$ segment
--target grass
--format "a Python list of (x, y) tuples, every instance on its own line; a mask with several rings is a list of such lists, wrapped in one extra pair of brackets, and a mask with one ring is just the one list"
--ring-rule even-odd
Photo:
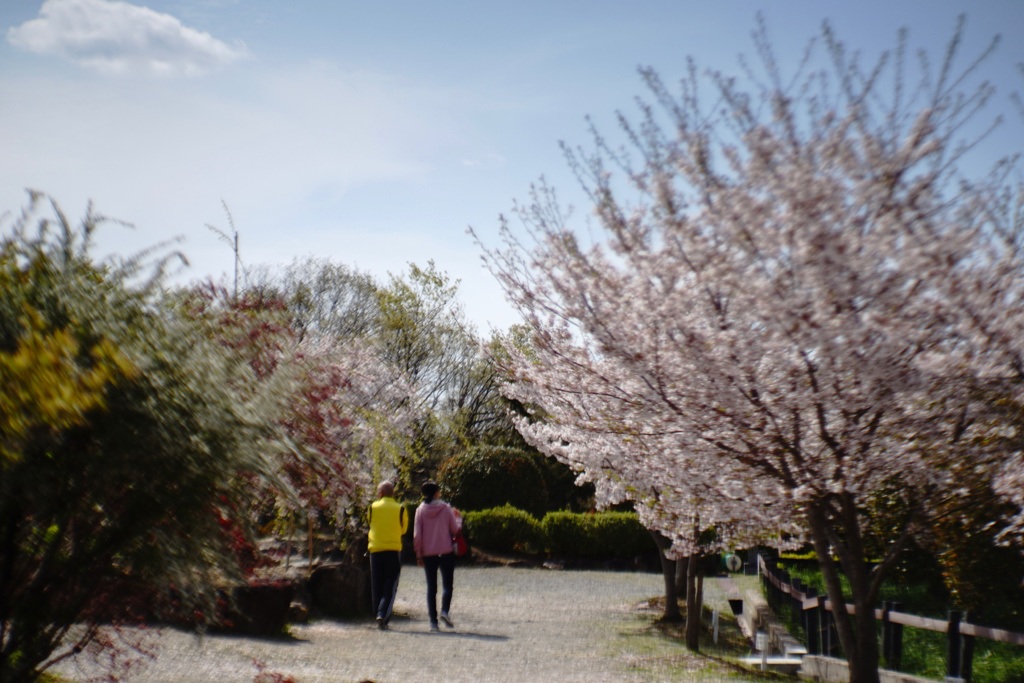
[[(1024, 683), (1024, 647), (978, 638), (975, 642), (972, 676), (972, 683)], [(904, 627), (901, 672), (932, 679), (943, 680), (946, 674), (946, 634), (912, 627)], [(887, 582), (881, 589), (881, 599), (897, 601), (903, 604), (902, 612), (945, 620), (948, 606), (936, 602), (929, 594), (925, 586), (906, 586)], [(788, 570), (792, 578), (797, 578), (824, 593), (824, 584), (820, 570), (789, 566)], [(798, 631), (802, 637), (799, 620), (785, 607), (780, 617), (795, 636)], [(849, 597), (849, 583), (841, 576), (844, 593)]]
[[(710, 579), (705, 582), (705, 601), (700, 639), (700, 652), (691, 652), (685, 649), (685, 624), (681, 622), (666, 622), (660, 619), (664, 609), (664, 597), (652, 598), (635, 606), (635, 627), (621, 633), (620, 651), (615, 653), (627, 661), (632, 672), (656, 681), (720, 681), (725, 679), (751, 683), (765, 683), (769, 681), (792, 681), (791, 677), (769, 672), (765, 673), (745, 667), (737, 663), (737, 659), (751, 654), (752, 650), (730, 610), (725, 596), (718, 593), (716, 583)], [(719, 631), (717, 643), (713, 641), (712, 614), (716, 608), (719, 612)], [(752, 586), (756, 584), (755, 577), (749, 577)]]

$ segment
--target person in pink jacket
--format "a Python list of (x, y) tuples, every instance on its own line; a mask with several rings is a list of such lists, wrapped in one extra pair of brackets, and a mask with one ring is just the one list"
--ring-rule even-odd
[(431, 632), (438, 632), (438, 615), (436, 602), (437, 586), (437, 570), (441, 570), (442, 584), (442, 601), (440, 619), (448, 628), (455, 628), (448, 614), (452, 599), (455, 559), (453, 537), (461, 528), (462, 520), (458, 511), (439, 499), (439, 487), (434, 481), (427, 481), (422, 487), (423, 501), (416, 510), (414, 526), (414, 547), (418, 565), (425, 568), (427, 587), (427, 602)]

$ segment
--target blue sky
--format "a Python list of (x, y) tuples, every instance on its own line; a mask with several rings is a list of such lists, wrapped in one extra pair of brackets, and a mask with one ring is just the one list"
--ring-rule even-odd
[[(499, 288), (481, 265), (479, 250), (465, 233), (469, 225), (493, 245), (499, 218), (543, 174), (571, 204), (582, 203), (557, 143), (588, 144), (586, 115), (611, 133), (616, 110), (633, 111), (633, 98), (644, 93), (636, 67), (650, 64), (669, 82), (683, 76), (688, 55), (704, 66), (735, 73), (740, 53), (752, 55), (751, 31), (761, 10), (783, 66), (793, 63), (827, 18), (845, 44), (871, 58), (893, 45), (899, 27), (909, 28), (911, 46), (927, 48), (937, 62), (961, 12), (968, 14), (964, 56), (975, 54), (998, 32), (1004, 40), (983, 71), (999, 88), (997, 109), (1024, 83), (1015, 65), (1024, 61), (1024, 0), (864, 0), (856, 2), (789, 0), (515, 2), (350, 2), (346, 0), (198, 0), (1, 0), (0, 19), (0, 211), (18, 211), (30, 187), (51, 193), (69, 215), (80, 216), (91, 198), (100, 212), (135, 224), (134, 230), (110, 226), (99, 236), (97, 253), (128, 253), (180, 235), (191, 266), (179, 279), (225, 276), (232, 269), (232, 253), (205, 224), (229, 228), (221, 201), (231, 209), (246, 264), (285, 263), (310, 255), (327, 257), (382, 277), (431, 260), (462, 283), (462, 301), (481, 332), (515, 322)], [(1020, 148), (1024, 123), (1016, 116), (996, 133), (992, 154)]]

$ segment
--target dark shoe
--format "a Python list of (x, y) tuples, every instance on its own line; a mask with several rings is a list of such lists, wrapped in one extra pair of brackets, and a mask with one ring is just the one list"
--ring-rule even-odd
[(440, 620), (449, 628), (454, 628), (454, 625), (449, 616), (445, 611), (440, 614)]
[(437, 623), (431, 623), (430, 626), (430, 632), (432, 633), (436, 633), (440, 631), (439, 627)]
[(377, 625), (378, 630), (382, 630), (382, 631), (387, 629), (387, 625), (383, 617), (378, 616), (376, 619)]

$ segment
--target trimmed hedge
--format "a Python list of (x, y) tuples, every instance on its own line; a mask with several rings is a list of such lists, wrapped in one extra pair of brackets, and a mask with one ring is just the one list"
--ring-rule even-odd
[(536, 552), (543, 547), (543, 534), (540, 523), (530, 514), (509, 505), (476, 512), (470, 511), (463, 513), (465, 528), (471, 544), (478, 547), (497, 552)]
[(539, 552), (543, 550), (555, 556), (594, 559), (626, 559), (657, 552), (657, 548), (649, 533), (639, 521), (636, 513), (620, 512), (580, 513), (564, 512), (550, 512), (539, 522), (524, 511), (506, 505), (499, 508), (464, 514), (467, 532), (473, 545), (496, 552)]
[(546, 550), (554, 555), (582, 557), (596, 559), (625, 559), (645, 554), (657, 552), (657, 548), (647, 529), (641, 524), (636, 513), (620, 512), (605, 512), (590, 514), (583, 514), (567, 512), (555, 512), (546, 515), (541, 524), (544, 533)]

